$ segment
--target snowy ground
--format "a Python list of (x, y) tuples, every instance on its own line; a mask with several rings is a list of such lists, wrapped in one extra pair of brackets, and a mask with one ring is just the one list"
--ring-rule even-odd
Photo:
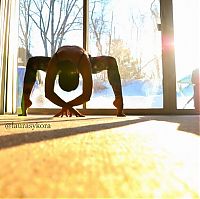
[[(151, 81), (147, 80), (133, 80), (123, 84), (124, 108), (127, 109), (134, 109), (163, 108), (163, 91), (160, 82)], [(93, 91), (91, 99), (87, 104), (87, 108), (114, 108), (113, 104), (114, 96), (112, 89), (108, 82), (102, 85), (106, 88), (101, 91)], [(36, 83), (34, 87), (33, 91), (31, 95), (31, 99), (33, 103), (31, 107), (34, 108), (57, 108), (57, 106), (45, 98), (44, 87), (43, 85), (39, 85)], [(193, 95), (192, 86), (184, 88), (181, 92), (177, 92), (177, 108), (182, 109), (188, 101)], [(55, 85), (55, 91), (63, 100), (68, 101), (81, 94), (82, 90), (81, 84), (75, 91), (68, 93), (62, 91), (57, 83)], [(18, 71), (18, 89), (17, 106), (20, 107), (21, 97), (23, 82), (24, 70)], [(185, 108), (187, 109), (194, 108), (193, 99)], [(79, 106), (80, 109), (83, 106)]]

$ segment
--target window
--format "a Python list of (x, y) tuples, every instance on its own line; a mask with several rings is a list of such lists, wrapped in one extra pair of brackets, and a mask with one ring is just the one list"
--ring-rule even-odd
[[(20, 42), (18, 64), (18, 92), (17, 105), (20, 107), (24, 73), (27, 60), (32, 56), (51, 56), (60, 45), (75, 45), (87, 47), (89, 52), (92, 56), (96, 56), (107, 55), (115, 57), (117, 62), (120, 73), (124, 100), (124, 109), (129, 113), (187, 113), (194, 113), (194, 104), (192, 99), (193, 93), (193, 87), (190, 80), (193, 69), (200, 66), (199, 56), (199, 29), (200, 25), (197, 19), (199, 18), (197, 0), (193, 0), (188, 4), (186, 0), (127, 0), (124, 2), (117, 0), (58, 0), (54, 1), (42, 0), (20, 0), (19, 40)], [(107, 77), (107, 70), (93, 75), (94, 85), (92, 96), (90, 100), (84, 107), (80, 106), (83, 110), (93, 114), (103, 110), (107, 113), (113, 108), (114, 94)], [(37, 79), (31, 97), (33, 103), (31, 108), (59, 108), (45, 98), (44, 89), (45, 72), (39, 71), (37, 75)], [(71, 93), (67, 93), (61, 90), (56, 80), (55, 87), (55, 92), (62, 98), (67, 101), (79, 95), (82, 91), (81, 81), (77, 90)]]
[(173, 3), (174, 21), (175, 43), (175, 50), (176, 72), (176, 79), (177, 109), (194, 109), (193, 90), (193, 86), (191, 80), (193, 70), (200, 67), (200, 62), (199, 57), (200, 53), (199, 48), (200, 43), (199, 36), (200, 23), (199, 18), (200, 17), (198, 4), (199, 0), (191, 0), (188, 4), (188, 0), (174, 0)]
[[(117, 61), (121, 77), (124, 100), (124, 108), (131, 109), (138, 108), (142, 109), (155, 108), (163, 108), (163, 96), (162, 73), (162, 62), (161, 31), (159, 31), (160, 19), (160, 5), (159, 1), (153, 0), (126, 0), (123, 4), (116, 0), (100, 1), (90, 0), (89, 9), (89, 51), (92, 56), (96, 56), (107, 55), (115, 57)], [(94, 82), (94, 89), (92, 99), (87, 104), (87, 108), (113, 108), (112, 102), (114, 98), (114, 94), (108, 81), (106, 70), (93, 76)]]
[[(82, 46), (83, 42), (82, 31), (83, 33), (83, 4), (82, 0), (67, 0), (50, 1), (46, 0), (42, 1), (38, 0), (20, 0), (20, 10), (19, 33), (19, 38), (20, 44), (19, 48), (18, 65), (18, 89), (17, 106), (20, 107), (21, 102), (21, 98), (23, 86), (23, 82), (26, 64), (28, 59), (33, 56), (50, 56), (56, 52), (57, 48), (63, 45), (75, 45)], [(45, 98), (44, 87), (45, 76), (45, 72), (39, 71), (37, 75), (37, 80), (34, 86), (31, 96), (32, 105), (31, 108), (53, 108), (58, 107)], [(81, 90), (81, 84), (75, 92), (70, 95), (60, 89), (56, 80), (55, 85), (55, 92), (62, 98), (69, 100), (71, 96), (78, 95)]]

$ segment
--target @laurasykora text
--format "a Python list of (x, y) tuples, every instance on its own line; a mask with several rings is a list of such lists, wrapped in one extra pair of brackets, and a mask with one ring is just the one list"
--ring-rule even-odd
[(8, 129), (33, 129), (31, 130), (38, 129), (47, 129), (51, 128), (51, 124), (49, 123), (36, 123), (38, 122), (34, 123), (21, 123), (9, 122), (5, 124), (5, 128)]

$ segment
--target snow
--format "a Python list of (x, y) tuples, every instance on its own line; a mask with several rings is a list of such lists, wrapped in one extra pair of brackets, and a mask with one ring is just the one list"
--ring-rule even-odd
[[(127, 81), (122, 83), (122, 87), (124, 99), (124, 109), (136, 109), (141, 108), (139, 109), (158, 108), (163, 108), (163, 93), (161, 81), (146, 80), (142, 79), (137, 79), (139, 80), (135, 80)], [(92, 96), (90, 100), (87, 104), (87, 108), (114, 108), (113, 104), (114, 98), (114, 94), (112, 88), (108, 82), (102, 82), (104, 88), (106, 89), (99, 91), (93, 91)], [(47, 99), (45, 97), (44, 86), (39, 84), (36, 82), (33, 90), (31, 96), (31, 100), (33, 103), (31, 107), (34, 108), (57, 108), (59, 107), (52, 103)], [(189, 99), (193, 96), (193, 92), (192, 85), (183, 86), (183, 87), (177, 91), (177, 99), (178, 109), (182, 109)], [(76, 90), (69, 93), (62, 91), (57, 83), (55, 83), (55, 91), (63, 100), (68, 101), (73, 99), (78, 96), (82, 93), (82, 80), (80, 80), (80, 85)], [(20, 107), (24, 76), (25, 68), (18, 67), (18, 87), (17, 106)], [(185, 108), (194, 108), (193, 101), (191, 101)], [(45, 79), (45, 73), (42, 73), (42, 78)], [(80, 109), (83, 106), (79, 106)]]

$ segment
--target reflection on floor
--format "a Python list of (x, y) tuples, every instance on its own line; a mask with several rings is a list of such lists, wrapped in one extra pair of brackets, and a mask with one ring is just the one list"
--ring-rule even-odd
[(30, 116), (26, 117), (8, 116), (0, 116), (0, 158), (1, 162), (0, 177), (0, 197), (74, 197), (78, 198), (85, 197), (93, 198), (100, 197), (110, 197), (114, 198), (118, 197), (141, 198), (196, 198), (200, 197), (200, 156), (199, 116), (128, 116), (125, 118), (118, 118), (114, 116), (88, 116), (84, 118), (54, 118), (50, 116)]

